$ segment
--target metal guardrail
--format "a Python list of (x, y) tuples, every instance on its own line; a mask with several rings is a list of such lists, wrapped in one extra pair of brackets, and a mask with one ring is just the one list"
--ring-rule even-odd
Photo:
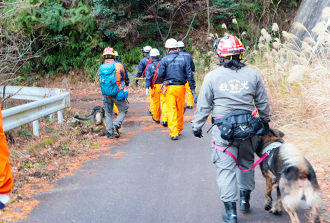
[[(32, 100), (38, 100), (36, 101), (8, 109), (2, 110), (3, 120), (3, 127), (4, 131), (7, 131), (28, 123), (33, 122), (33, 134), (39, 136), (39, 124), (38, 119), (51, 114), (58, 112), (58, 119), (59, 123), (63, 123), (63, 114), (61, 110), (70, 107), (70, 93), (60, 89), (52, 88), (54, 89), (47, 88), (25, 87), (7, 86), (5, 90), (5, 97), (11, 96), (11, 98), (19, 99)], [(0, 86), (0, 95), (3, 96), (3, 88), (4, 87)]]

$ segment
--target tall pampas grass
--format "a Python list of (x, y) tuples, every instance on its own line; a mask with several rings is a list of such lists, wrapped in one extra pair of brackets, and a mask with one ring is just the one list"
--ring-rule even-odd
[[(322, 19), (310, 32), (300, 23), (294, 23), (293, 28), (306, 31), (308, 35), (305, 39), (301, 40), (293, 34), (285, 31), (281, 32), (282, 38), (278, 37), (279, 30), (275, 32), (277, 24), (272, 26), (268, 33), (266, 29), (262, 29), (260, 35), (257, 52), (253, 52), (252, 56), (247, 62), (260, 73), (268, 90), (271, 106), (271, 112), (273, 117), (272, 126), (280, 129), (286, 133), (288, 140), (294, 142), (305, 151), (307, 157), (330, 167), (330, 62), (328, 62), (330, 57), (330, 31), (325, 31), (325, 26), (330, 16), (330, 8), (328, 7), (323, 10)], [(314, 39), (315, 34), (319, 37)]]

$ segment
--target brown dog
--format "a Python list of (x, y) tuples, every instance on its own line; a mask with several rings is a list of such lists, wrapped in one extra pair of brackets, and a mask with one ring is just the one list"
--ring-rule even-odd
[[(322, 193), (317, 181), (315, 171), (307, 159), (305, 159), (301, 151), (292, 144), (288, 143), (284, 143), (283, 136), (285, 134), (278, 130), (271, 130), (268, 134), (259, 137), (259, 140), (256, 152), (259, 157), (260, 157), (268, 151), (269, 155), (260, 165), (261, 170), (263, 175), (266, 179), (265, 202), (265, 210), (270, 210), (271, 213), (276, 214), (282, 214), (282, 204), (290, 216), (292, 223), (299, 223), (300, 221), (297, 215), (296, 211), (299, 206), (302, 199), (306, 200), (306, 203), (312, 208), (311, 215), (314, 223), (319, 223), (320, 221), (317, 209), (318, 210), (322, 205)], [(276, 188), (277, 190), (277, 200), (273, 205), (271, 191)]]

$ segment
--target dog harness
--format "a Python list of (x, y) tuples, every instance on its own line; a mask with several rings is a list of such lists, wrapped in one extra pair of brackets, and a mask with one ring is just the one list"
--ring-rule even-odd
[(212, 143), (214, 146), (214, 148), (225, 153), (229, 155), (233, 158), (236, 163), (236, 164), (241, 171), (245, 172), (249, 171), (253, 169), (264, 160), (268, 157), (271, 151), (275, 148), (279, 146), (278, 144), (282, 145), (282, 143), (276, 142), (271, 144), (264, 149), (262, 153), (263, 154), (261, 158), (256, 162), (253, 165), (250, 169), (243, 169), (240, 167), (236, 158), (231, 152), (227, 151), (227, 148), (225, 149), (215, 144), (213, 139), (212, 138)]
[(283, 144), (280, 142), (275, 142), (269, 145), (265, 148), (263, 149), (262, 154), (263, 155), (266, 153), (270, 154), (271, 151), (276, 148), (281, 146)]

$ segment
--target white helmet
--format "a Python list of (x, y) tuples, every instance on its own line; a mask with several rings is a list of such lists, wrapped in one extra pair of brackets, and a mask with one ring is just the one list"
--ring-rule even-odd
[(171, 38), (169, 39), (165, 42), (165, 48), (171, 49), (178, 48), (178, 43), (175, 39)]
[(152, 57), (160, 56), (160, 54), (158, 50), (158, 49), (153, 48), (152, 50), (151, 48), (150, 55)]
[(182, 41), (178, 41), (178, 47), (180, 48), (184, 48), (185, 46), (183, 42)]
[(146, 46), (144, 47), (143, 47), (142, 51), (145, 53), (149, 53), (152, 48), (151, 46)]
[(115, 57), (118, 57), (119, 55), (117, 51), (115, 51)]

